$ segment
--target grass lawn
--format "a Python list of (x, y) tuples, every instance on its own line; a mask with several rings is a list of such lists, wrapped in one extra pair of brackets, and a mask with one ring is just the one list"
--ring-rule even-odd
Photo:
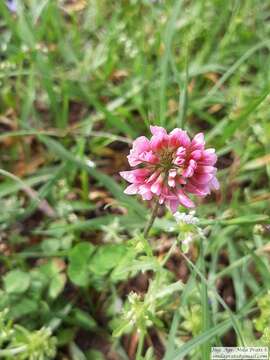
[[(0, 202), (0, 359), (39, 360), (51, 359), (72, 360), (209, 360), (212, 346), (270, 346), (269, 200), (270, 156), (270, 3), (266, 0), (117, 0), (28, 0), (4, 1), (0, 1)], [(130, 169), (127, 159), (133, 140), (139, 136), (150, 136), (149, 125), (163, 126), (168, 131), (181, 127), (192, 136), (202, 131), (205, 135), (207, 147), (216, 149), (220, 190), (203, 199), (194, 198), (197, 221), (195, 225), (177, 221), (165, 206), (160, 206), (155, 220), (147, 236), (142, 236), (154, 202), (124, 194), (126, 183), (118, 173)], [(178, 211), (188, 213), (181, 205)]]

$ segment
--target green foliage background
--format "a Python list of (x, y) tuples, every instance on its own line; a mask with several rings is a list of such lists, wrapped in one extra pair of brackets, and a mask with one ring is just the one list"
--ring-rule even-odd
[[(26, 0), (17, 2), (18, 12), (11, 14), (4, 1), (0, 1), (0, 160), (1, 164), (0, 203), (0, 269), (1, 275), (0, 310), (4, 311), (0, 323), (0, 357), (10, 359), (19, 348), (17, 359), (64, 358), (64, 354), (71, 359), (131, 359), (123, 334), (135, 337), (138, 327), (148, 340), (154, 327), (159, 340), (151, 346), (141, 336), (142, 355), (138, 353), (136, 358), (176, 360), (186, 356), (190, 359), (209, 359), (209, 346), (226, 344), (226, 333), (234, 338), (234, 344), (253, 345), (270, 323), (264, 304), (269, 303), (269, 240), (270, 112), (269, 107), (270, 79), (270, 6), (267, 0), (234, 0), (161, 1), (140, 0), (120, 1), (95, 0), (83, 1)], [(124, 184), (118, 173), (128, 168), (125, 157), (134, 138), (142, 134), (149, 135), (149, 124), (163, 125), (168, 130), (181, 126), (193, 134), (204, 130), (209, 147), (215, 147), (219, 156), (220, 193), (205, 200), (196, 211), (206, 235), (203, 253), (198, 238), (193, 245), (196, 255), (183, 260), (190, 271), (186, 286), (179, 283), (180, 278), (165, 265), (166, 253), (158, 256), (156, 249), (165, 237), (173, 243), (181, 230), (169, 213), (157, 220), (150, 234), (151, 246), (140, 236), (150, 209), (140, 200), (123, 194)], [(149, 287), (138, 295), (132, 293), (131, 279), (143, 272), (148, 273)], [(94, 335), (105, 340), (100, 347), (88, 340)], [(229, 282), (229, 294), (221, 289)], [(39, 340), (44, 338), (44, 349), (39, 346)], [(263, 344), (269, 345), (266, 333)]]

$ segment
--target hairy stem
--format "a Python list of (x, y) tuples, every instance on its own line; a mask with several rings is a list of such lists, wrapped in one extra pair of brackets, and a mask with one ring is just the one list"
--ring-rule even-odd
[(157, 215), (158, 210), (159, 206), (159, 199), (157, 199), (155, 204), (150, 218), (145, 227), (143, 235), (145, 239), (147, 237), (150, 230), (154, 222)]
[(144, 332), (140, 332), (139, 335), (139, 341), (137, 349), (136, 358), (136, 360), (140, 360), (142, 359), (141, 357), (142, 355), (144, 342), (145, 334)]
[(27, 346), (25, 345), (21, 345), (23, 346), (20, 346), (13, 348), (0, 350), (0, 357), (4, 357), (16, 355), (26, 351), (27, 350)]

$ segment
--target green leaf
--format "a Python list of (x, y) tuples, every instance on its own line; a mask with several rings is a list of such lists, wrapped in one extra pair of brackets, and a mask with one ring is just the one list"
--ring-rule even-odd
[(128, 272), (132, 272), (134, 274), (133, 275), (141, 271), (141, 272), (145, 272), (150, 270), (155, 272), (159, 270), (160, 269), (160, 265), (156, 259), (150, 259), (146, 256), (141, 256), (139, 260), (131, 260), (126, 265), (124, 261), (119, 264), (113, 272), (112, 275), (113, 279), (121, 278), (125, 278)]
[(77, 308), (75, 308), (72, 313), (72, 315), (74, 322), (75, 323), (81, 327), (87, 330), (92, 330), (96, 328), (97, 326), (96, 321), (87, 313)]
[(50, 253), (55, 252), (60, 249), (61, 245), (61, 240), (59, 239), (53, 238), (51, 239), (46, 239), (42, 241), (41, 247), (44, 253)]
[(4, 286), (7, 293), (15, 293), (19, 294), (23, 293), (29, 288), (30, 282), (30, 275), (27, 273), (20, 270), (13, 270), (9, 272), (4, 276)]
[(86, 354), (87, 360), (105, 360), (105, 359), (104, 355), (100, 352), (96, 350), (90, 350), (86, 352)]
[(160, 85), (159, 101), (160, 105), (160, 125), (164, 127), (166, 116), (166, 104), (167, 100), (166, 95), (166, 91), (169, 75), (168, 77), (169, 64), (171, 56), (171, 49), (173, 38), (175, 34), (176, 30), (176, 23), (178, 19), (179, 15), (181, 11), (183, 1), (179, 0), (175, 0), (174, 5), (170, 18), (168, 20), (164, 37), (163, 41), (165, 48), (164, 54), (161, 60), (160, 69), (161, 74)]
[(251, 215), (246, 215), (231, 219), (205, 219), (201, 219), (200, 221), (200, 225), (204, 225), (219, 224), (226, 226), (227, 225), (242, 225), (249, 224), (268, 223), (269, 221), (269, 217), (268, 215), (260, 214), (249, 214)]
[(54, 299), (58, 297), (58, 296), (63, 290), (65, 286), (66, 282), (66, 275), (64, 274), (59, 273), (53, 277), (50, 283), (50, 284), (48, 292), (50, 298)]
[[(74, 223), (65, 224), (59, 223), (52, 224), (50, 228), (42, 230), (34, 230), (34, 234), (40, 234), (55, 237), (62, 237), (64, 233), (69, 233), (75, 231), (79, 232), (86, 231), (90, 231), (100, 229), (106, 225), (111, 223), (115, 219), (115, 215), (104, 215), (106, 216), (101, 216), (90, 220), (78, 221)], [(143, 228), (143, 222), (136, 217), (125, 215), (119, 217), (119, 222), (121, 226), (125, 226), (129, 228)]]
[(250, 161), (243, 166), (243, 170), (252, 170), (269, 165), (270, 161), (270, 156), (269, 154), (265, 154), (267, 155), (262, 156)]
[(10, 308), (10, 314), (12, 318), (16, 319), (27, 315), (32, 314), (40, 310), (39, 308), (39, 303), (36, 301), (27, 297), (23, 297), (22, 299), (16, 302), (16, 305), (14, 302)]
[(187, 342), (182, 346), (181, 347), (170, 354), (170, 357), (165, 357), (164, 360), (179, 360), (183, 359), (185, 355), (189, 353), (194, 349), (208, 341), (214, 338), (215, 335), (221, 336), (223, 334), (231, 327), (230, 319), (225, 321), (217, 325), (206, 331), (200, 335)]
[(56, 141), (51, 138), (44, 136), (39, 136), (40, 141), (44, 143), (50, 151), (63, 160), (70, 162), (79, 168), (85, 170), (88, 174), (96, 179), (100, 183), (108, 189), (120, 202), (129, 207), (131, 211), (136, 212), (137, 216), (141, 219), (145, 217), (146, 213), (146, 209), (134, 198), (128, 196), (123, 193), (123, 189), (109, 176), (92, 167), (90, 167), (84, 159), (77, 157), (70, 151), (67, 150), (61, 143)]
[[(22, 182), (15, 182), (13, 178), (13, 180), (8, 179), (7, 181), (2, 181), (0, 185), (0, 198), (15, 193), (26, 185), (32, 187), (45, 182), (49, 181), (51, 174), (45, 174), (34, 176), (33, 176), (26, 179)], [(50, 170), (53, 174), (54, 169), (50, 169)]]
[(176, 338), (176, 334), (178, 327), (180, 319), (180, 314), (178, 310), (175, 310), (172, 323), (171, 326), (167, 343), (166, 348), (165, 356), (164, 357), (165, 359), (169, 359), (172, 352), (173, 353), (175, 349), (175, 347), (174, 342)]
[(177, 282), (171, 284), (163, 287), (161, 288), (156, 292), (155, 293), (151, 299), (155, 300), (162, 299), (167, 296), (169, 296), (176, 292), (184, 290), (183, 289), (184, 285), (181, 281), (177, 281)]
[(81, 350), (76, 344), (77, 343), (73, 342), (69, 345), (69, 349), (71, 357), (72, 360), (87, 360), (84, 354)]
[(79, 286), (83, 286), (84, 287), (88, 285), (89, 281), (89, 273), (88, 266), (90, 258), (95, 248), (92, 244), (86, 242), (82, 242), (73, 247), (69, 253), (69, 258), (68, 275), (71, 281), (75, 284)]
[(116, 267), (121, 260), (125, 255), (127, 250), (127, 246), (120, 244), (110, 244), (99, 247), (94, 257), (91, 258), (91, 261), (89, 265), (89, 268), (93, 274), (100, 276), (104, 276), (105, 275), (114, 268)]
[(118, 282), (118, 281), (127, 279), (129, 276), (130, 272), (128, 269), (136, 260), (136, 249), (133, 247), (131, 247), (125, 251), (125, 256), (121, 258), (117, 265), (113, 270), (110, 275), (110, 279), (114, 282)]
[(118, 323), (115, 329), (113, 330), (112, 335), (112, 336), (116, 338), (121, 336), (123, 336), (121, 335), (131, 330), (132, 326), (131, 322), (127, 319), (123, 319), (121, 318)]
[(76, 329), (74, 328), (66, 328), (64, 329), (59, 331), (57, 337), (57, 342), (59, 347), (70, 344), (74, 339), (76, 335)]

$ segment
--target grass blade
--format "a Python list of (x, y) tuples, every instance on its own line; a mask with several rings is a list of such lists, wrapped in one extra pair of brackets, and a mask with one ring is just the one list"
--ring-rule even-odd
[(163, 42), (165, 46), (165, 51), (161, 63), (161, 73), (159, 101), (160, 101), (160, 125), (163, 126), (165, 125), (166, 111), (166, 102), (167, 104), (166, 91), (168, 78), (168, 74), (169, 62), (171, 54), (171, 48), (173, 37), (175, 30), (175, 25), (182, 7), (182, 0), (176, 0), (173, 8), (171, 17), (168, 22), (165, 32), (165, 34)]
[(47, 146), (48, 150), (52, 152), (58, 156), (61, 160), (69, 161), (73, 164), (77, 166), (78, 168), (86, 170), (90, 176), (94, 177), (97, 181), (107, 188), (119, 201), (126, 206), (128, 206), (131, 212), (135, 212), (137, 216), (144, 219), (146, 212), (145, 208), (140, 204), (138, 203), (136, 199), (129, 197), (123, 193), (123, 190), (112, 178), (105, 174), (92, 167), (89, 167), (86, 162), (76, 157), (69, 151), (65, 149), (63, 145), (56, 141), (50, 138), (43, 136), (39, 136), (40, 140)]

